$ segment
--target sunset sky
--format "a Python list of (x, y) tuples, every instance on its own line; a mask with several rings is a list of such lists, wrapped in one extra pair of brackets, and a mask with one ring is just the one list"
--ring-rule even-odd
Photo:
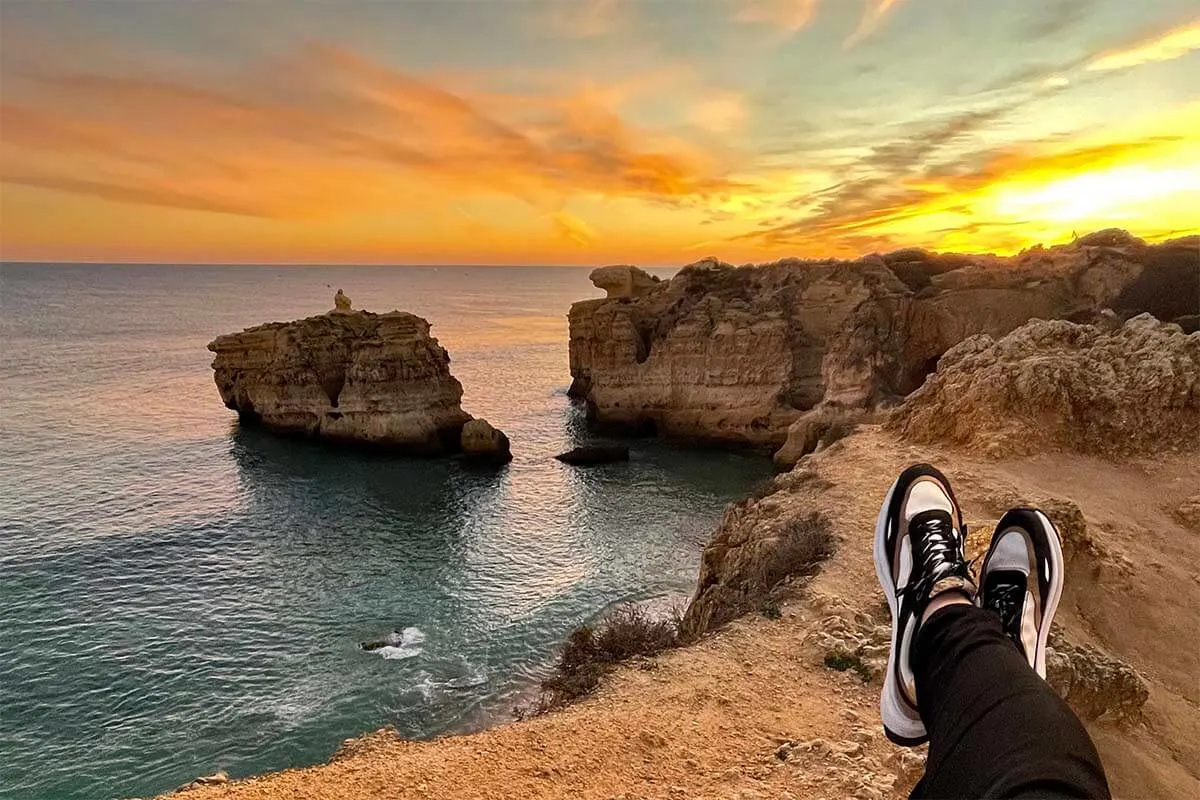
[(791, 256), (849, 256), (900, 246), (1003, 252), (1115, 225), (1152, 239), (1200, 231), (1200, 4), (1195, 0), (703, 0), (244, 0), (3, 0), (0, 9), (0, 258), (7, 260), (480, 264), (682, 264), (710, 254), (735, 262)]

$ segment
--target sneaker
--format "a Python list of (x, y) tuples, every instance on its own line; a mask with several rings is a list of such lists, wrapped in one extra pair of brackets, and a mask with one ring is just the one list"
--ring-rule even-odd
[(1047, 639), (1063, 588), (1063, 556), (1058, 532), (1045, 514), (1036, 509), (1018, 508), (1007, 511), (999, 523), (980, 571), (979, 605), (998, 614), (1005, 632), (1013, 641), (1035, 671), (1044, 678)]
[(892, 620), (892, 637), (888, 666), (881, 698), (881, 714), (886, 734), (891, 741), (902, 746), (915, 746), (929, 740), (917, 706), (915, 681), (910, 662), (910, 653), (920, 620), (932, 597), (947, 591), (960, 591), (971, 600), (977, 592), (964, 553), (965, 527), (948, 479), (932, 466), (920, 464), (907, 468), (891, 487), (882, 505), (876, 525), (874, 551), (876, 573), (888, 602)]

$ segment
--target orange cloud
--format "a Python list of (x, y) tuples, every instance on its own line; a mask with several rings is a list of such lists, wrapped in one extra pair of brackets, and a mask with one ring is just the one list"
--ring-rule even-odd
[(587, 247), (596, 242), (598, 238), (596, 234), (586, 222), (565, 211), (560, 211), (553, 214), (551, 218), (556, 234), (579, 247)]
[(618, 113), (596, 103), (590, 93), (472, 96), (332, 47), (310, 46), (281, 64), (263, 64), (220, 85), (200, 86), (167, 80), (40, 70), (25, 73), (31, 89), (24, 103), (10, 101), (0, 111), (0, 175), (11, 182), (116, 201), (284, 219), (323, 218), (403, 210), (441, 196), (472, 194), (516, 196), (543, 213), (556, 209), (569, 194), (627, 197), (674, 205), (692, 203), (734, 187), (718, 157), (695, 143), (628, 124)]
[(721, 92), (705, 98), (692, 105), (688, 112), (688, 120), (697, 127), (716, 133), (727, 133), (740, 127), (749, 115), (741, 96), (731, 92)]
[(1087, 64), (1088, 71), (1103, 71), (1124, 69), (1149, 63), (1173, 60), (1200, 49), (1200, 20), (1168, 31), (1151, 40), (1141, 42), (1125, 48), (1102, 54)]

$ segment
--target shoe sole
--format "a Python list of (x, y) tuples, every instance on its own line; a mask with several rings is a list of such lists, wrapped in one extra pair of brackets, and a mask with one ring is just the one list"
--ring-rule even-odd
[[(899, 692), (895, 685), (895, 659), (897, 655), (898, 612), (895, 586), (887, 558), (886, 539), (889, 513), (895, 492), (900, 483), (903, 473), (893, 483), (886, 495), (877, 518), (873, 550), (876, 575), (887, 601), (891, 617), (891, 642), (884, 686), (880, 702), (880, 711), (887, 739), (900, 746), (914, 747), (928, 742), (928, 733), (920, 722), (915, 723), (897, 707)], [(939, 477), (957, 511), (957, 503), (945, 477)]]
[[(1064, 585), (1064, 558), (1061, 546), (1061, 538), (1055, 526), (1040, 509), (1026, 508), (1036, 517), (1043, 528), (1043, 534), (1047, 541), (1052, 569), (1049, 593), (1043, 611), (1041, 624), (1039, 628), (1035, 656), (1034, 668), (1038, 675), (1044, 679), (1046, 675), (1045, 661), (1049, 635), (1055, 613), (1059, 604)], [(986, 573), (987, 564), (991, 557), (993, 548), (990, 547), (982, 563), (981, 576)], [(999, 526), (998, 532), (1002, 530)]]

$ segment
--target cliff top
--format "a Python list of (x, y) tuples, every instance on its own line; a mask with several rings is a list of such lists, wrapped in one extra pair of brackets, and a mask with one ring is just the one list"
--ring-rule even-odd
[(364, 310), (348, 310), (336, 309), (325, 313), (291, 321), (266, 323), (246, 328), (239, 332), (220, 335), (208, 344), (208, 349), (215, 352), (221, 348), (239, 343), (249, 335), (289, 331), (300, 337), (308, 335), (328, 335), (336, 330), (355, 337), (366, 335), (376, 332), (385, 332), (391, 335), (427, 337), (432, 325), (423, 318), (409, 312), (394, 310), (389, 312), (377, 313)]

